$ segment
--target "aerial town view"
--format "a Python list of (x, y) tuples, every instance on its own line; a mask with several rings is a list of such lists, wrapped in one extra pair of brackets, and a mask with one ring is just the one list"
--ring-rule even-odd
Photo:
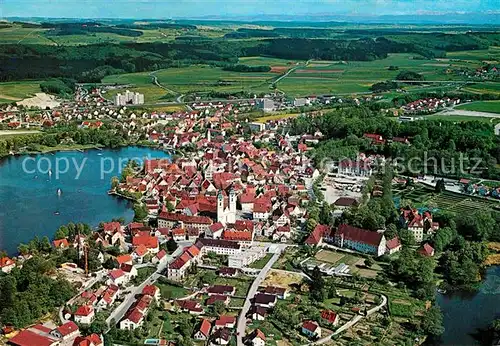
[(108, 346), (149, 345), (182, 346), (294, 346), (317, 345), (362, 346), (453, 346), (500, 345), (500, 2), (493, 0), (446, 1), (440, 0), (177, 0), (6, 0), (0, 1), (0, 346)]

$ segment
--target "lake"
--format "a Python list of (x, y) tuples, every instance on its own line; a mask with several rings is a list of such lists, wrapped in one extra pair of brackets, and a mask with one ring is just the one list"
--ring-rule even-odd
[(443, 312), (445, 331), (441, 338), (441, 340), (433, 345), (452, 345), (457, 346), (464, 345), (482, 345), (478, 336), (485, 334), (480, 333), (480, 329), (487, 329), (491, 323), (496, 318), (500, 318), (500, 266), (488, 267), (486, 277), (478, 292), (472, 293), (460, 292), (449, 295), (437, 294), (437, 302)]
[[(169, 154), (159, 150), (141, 147), (125, 147), (116, 150), (112, 149), (47, 153), (49, 154), (13, 156), (0, 161), (0, 250), (5, 250), (11, 255), (16, 253), (19, 243), (27, 242), (37, 235), (52, 237), (59, 226), (72, 222), (81, 222), (96, 226), (102, 221), (109, 221), (113, 218), (123, 217), (129, 222), (133, 217), (131, 202), (106, 194), (110, 187), (110, 181), (113, 176), (119, 176), (122, 168), (129, 159), (143, 160), (145, 158), (170, 158)], [(56, 193), (61, 188), (61, 194)]]

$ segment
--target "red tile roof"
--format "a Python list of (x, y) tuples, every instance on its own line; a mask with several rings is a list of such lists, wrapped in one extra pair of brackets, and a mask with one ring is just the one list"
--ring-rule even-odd
[(401, 246), (401, 243), (398, 237), (397, 236), (392, 239), (387, 241), (386, 246), (387, 248), (392, 250), (393, 249), (397, 248), (397, 247)]
[(204, 319), (202, 319), (202, 321), (200, 325), (199, 330), (205, 337), (208, 337), (210, 332), (211, 326), (210, 322), (208, 320)]
[(137, 236), (132, 238), (132, 242), (133, 246), (135, 246), (144, 245), (146, 248), (151, 249), (158, 248), (159, 245), (158, 238), (154, 236), (147, 235), (143, 235), (141, 236)]
[(68, 240), (66, 239), (61, 239), (57, 240), (54, 240), (53, 243), (54, 247), (59, 248), (63, 247), (67, 248), (69, 245)]
[(29, 330), (23, 330), (15, 336), (9, 340), (9, 344), (20, 346), (50, 346), (55, 344), (58, 342), (50, 338), (45, 337)]
[(132, 262), (132, 258), (130, 254), (124, 254), (126, 255), (121, 255), (116, 257), (116, 260), (120, 266), (124, 263), (131, 262)]
[(311, 321), (305, 321), (304, 323), (303, 321), (302, 327), (307, 330), (311, 332), (311, 333), (315, 333), (318, 326), (315, 322)]
[(338, 227), (338, 231), (336, 232), (336, 236), (343, 236), (345, 240), (349, 240), (371, 245), (376, 246), (380, 244), (383, 234), (376, 232), (362, 229), (351, 226), (346, 224), (343, 224)]
[(56, 328), (57, 330), (63, 337), (68, 335), (74, 332), (79, 330), (78, 326), (72, 321), (70, 321)]
[(78, 308), (73, 315), (78, 316), (88, 316), (92, 314), (94, 310), (92, 306), (84, 305), (79, 307)]

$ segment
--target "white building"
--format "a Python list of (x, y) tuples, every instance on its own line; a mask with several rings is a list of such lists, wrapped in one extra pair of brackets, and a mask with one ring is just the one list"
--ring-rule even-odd
[(242, 269), (240, 268), (246, 267), (250, 264), (262, 258), (266, 255), (265, 249), (261, 247), (253, 247), (245, 251), (228, 256), (228, 266), (232, 268), (237, 268)]
[(221, 191), (219, 192), (217, 200), (217, 221), (224, 225), (229, 224), (234, 224), (236, 220), (236, 193), (231, 189), (229, 196), (229, 205), (225, 208), (224, 198)]
[(500, 136), (500, 123), (496, 125), (494, 129), (494, 131), (495, 135), (496, 135)]
[(144, 95), (139, 93), (133, 92), (128, 91), (130, 90), (126, 90), (124, 94), (119, 93), (115, 95), (114, 100), (114, 105), (117, 106), (124, 106), (128, 104), (138, 105), (140, 104), (144, 104)]
[(257, 108), (261, 109), (265, 112), (271, 112), (275, 110), (275, 105), (274, 101), (270, 99), (264, 98), (265, 99), (261, 99), (257, 100), (256, 104)]

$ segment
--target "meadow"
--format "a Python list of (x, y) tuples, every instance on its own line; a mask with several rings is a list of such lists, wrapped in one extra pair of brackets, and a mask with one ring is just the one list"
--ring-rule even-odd
[[(434, 59), (426, 59), (415, 54), (397, 53), (389, 55), (386, 59), (370, 61), (309, 61), (306, 66), (298, 68), (278, 83), (278, 88), (293, 96), (302, 96), (312, 94), (325, 94), (334, 93), (338, 94), (365, 93), (370, 92), (370, 86), (378, 82), (395, 79), (402, 70), (410, 70), (422, 74), (426, 81), (437, 82), (426, 86), (410, 86), (404, 87), (410, 91), (426, 91), (446, 89), (456, 89), (463, 77), (453, 73), (453, 69), (461, 68), (464, 64), (471, 68), (479, 67), (481, 62), (463, 62), (457, 63), (449, 61), (444, 62)], [(390, 66), (398, 67), (390, 70)]]
[[(131, 84), (135, 85), (127, 89), (145, 94), (145, 103), (154, 103), (160, 101), (165, 95), (169, 94), (169, 90), (176, 94), (182, 94), (194, 92), (208, 92), (212, 91), (225, 92), (237, 92), (241, 91), (264, 92), (268, 91), (270, 82), (277, 74), (264, 72), (252, 73), (241, 73), (221, 70), (221, 68), (213, 67), (206, 65), (197, 65), (189, 67), (165, 69), (155, 72), (158, 82), (168, 90), (161, 88), (153, 84), (151, 74), (146, 72), (107, 76), (103, 79), (103, 83)], [(121, 91), (119, 90), (113, 90), (108, 93), (108, 98)]]
[(18, 82), (8, 82), (0, 83), (0, 103), (10, 103), (18, 101), (31, 96), (37, 93), (41, 92), (40, 87), (40, 81), (20, 81)]
[(488, 112), (493, 113), (499, 113), (500, 115), (500, 101), (496, 100), (498, 101), (484, 101), (474, 102), (457, 106), (456, 109), (472, 111)]

